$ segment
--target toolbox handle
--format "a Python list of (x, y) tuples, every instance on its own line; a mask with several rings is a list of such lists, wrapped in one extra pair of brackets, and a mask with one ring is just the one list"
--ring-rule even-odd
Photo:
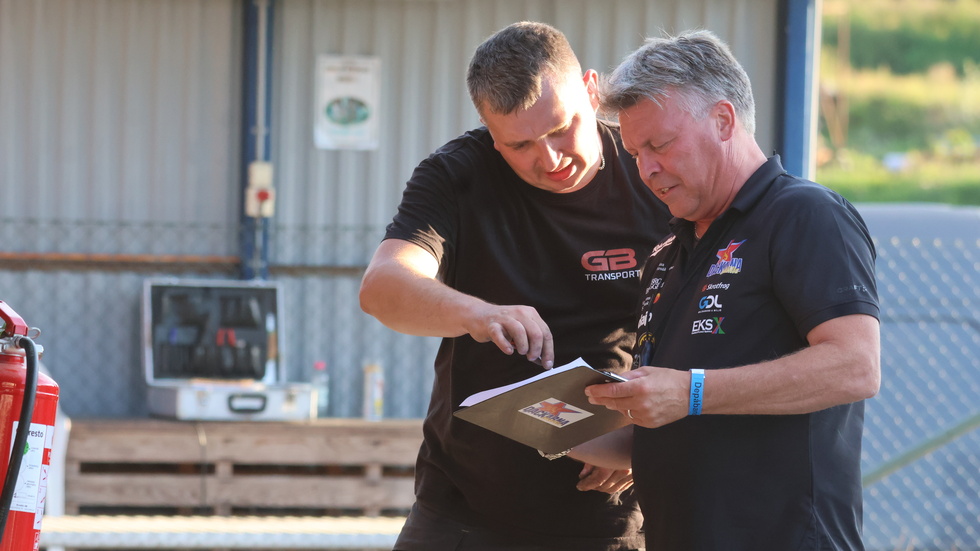
[(265, 410), (267, 402), (267, 398), (264, 394), (250, 393), (235, 393), (228, 396), (227, 403), (230, 411), (236, 413), (257, 413)]

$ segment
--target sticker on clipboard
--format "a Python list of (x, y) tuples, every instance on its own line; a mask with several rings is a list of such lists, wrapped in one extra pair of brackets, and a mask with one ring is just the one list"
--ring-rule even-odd
[(561, 401), (554, 398), (549, 399), (527, 406), (519, 410), (519, 412), (539, 420), (560, 428), (570, 425), (576, 422), (587, 418), (593, 415), (592, 413)]

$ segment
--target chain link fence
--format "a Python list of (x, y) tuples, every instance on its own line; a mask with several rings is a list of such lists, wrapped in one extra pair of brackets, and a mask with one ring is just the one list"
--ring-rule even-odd
[(879, 395), (867, 403), (863, 459), (865, 494), (865, 536), (871, 550), (899, 550), (974, 551), (980, 549), (980, 209), (921, 206), (863, 206), (861, 210), (875, 239), (878, 252), (877, 271), (882, 311), (882, 385)]
[[(980, 210), (920, 206), (860, 207), (877, 242), (879, 291), (882, 304), (882, 389), (868, 404), (862, 460), (865, 488), (865, 536), (870, 551), (980, 551), (980, 237)], [(147, 417), (141, 345), (141, 294), (145, 278), (237, 279), (237, 228), (71, 224), (66, 222), (37, 224), (26, 239), (5, 223), (0, 235), (8, 246), (0, 272), (0, 296), (32, 325), (41, 328), (45, 365), (62, 387), (62, 407), (71, 417)], [(380, 362), (385, 372), (385, 416), (414, 419), (425, 415), (432, 382), (432, 363), (439, 340), (398, 335), (359, 310), (357, 293), (363, 269), (381, 236), (381, 228), (274, 227), (271, 231), (271, 278), (281, 284), (286, 381), (309, 381), (314, 362), (326, 361), (330, 375), (329, 416), (360, 417), (364, 363)]]

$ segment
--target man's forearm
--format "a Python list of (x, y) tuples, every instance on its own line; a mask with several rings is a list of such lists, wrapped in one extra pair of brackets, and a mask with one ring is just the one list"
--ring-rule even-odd
[(568, 455), (573, 458), (584, 463), (607, 468), (622, 470), (631, 469), (631, 462), (633, 435), (633, 425), (628, 425), (620, 429), (606, 434), (574, 447)]
[(361, 309), (376, 318), (387, 327), (402, 333), (421, 336), (456, 337), (467, 333), (463, 323), (462, 313), (483, 301), (452, 289), (439, 281), (423, 275), (381, 265), (373, 267), (365, 274), (360, 293)]
[(705, 414), (798, 414), (821, 410), (836, 405), (866, 399), (877, 393), (880, 380), (880, 349), (877, 320), (869, 316), (855, 315), (832, 320), (818, 327), (810, 337), (813, 344), (795, 354), (764, 363), (730, 369), (712, 370), (705, 374), (703, 401)]

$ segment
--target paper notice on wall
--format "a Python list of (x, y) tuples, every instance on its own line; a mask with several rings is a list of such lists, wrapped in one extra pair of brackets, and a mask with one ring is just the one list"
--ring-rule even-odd
[(315, 147), (322, 149), (341, 149), (364, 150), (377, 149), (379, 140), (379, 126), (378, 107), (380, 103), (380, 57), (321, 55), (317, 57), (316, 78), (316, 108), (314, 130)]

